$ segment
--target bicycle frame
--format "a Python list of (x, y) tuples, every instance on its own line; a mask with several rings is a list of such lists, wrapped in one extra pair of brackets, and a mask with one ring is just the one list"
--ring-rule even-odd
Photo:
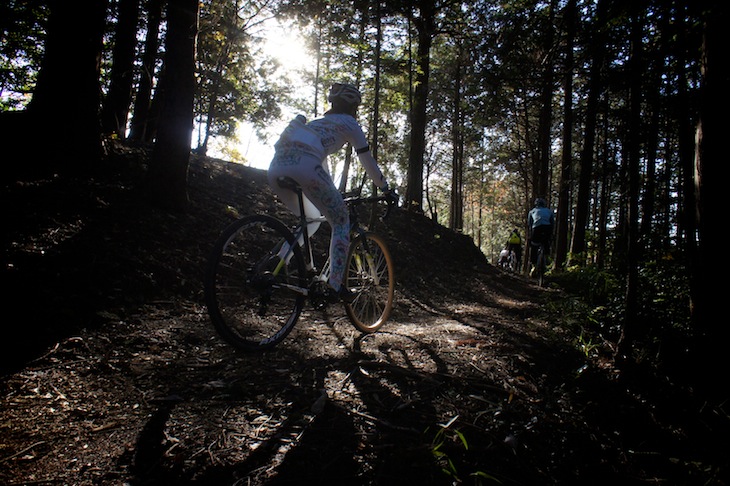
[[(327, 220), (322, 216), (315, 218), (307, 218), (305, 214), (304, 205), (304, 199), (302, 190), (298, 183), (290, 178), (286, 177), (280, 177), (277, 181), (282, 188), (292, 190), (297, 196), (299, 204), (299, 222), (293, 232), (294, 240), (295, 244), (299, 244), (304, 247), (305, 257), (305, 267), (308, 272), (316, 272), (308, 228), (308, 225), (315, 222), (323, 223)], [(280, 260), (272, 273), (274, 276), (278, 276), (288, 260), (293, 256), (293, 245), (289, 245), (286, 240), (282, 240), (276, 246), (271, 253), (278, 256)], [(307, 296), (309, 293), (309, 289), (288, 285), (284, 285), (289, 289)], [(327, 277), (329, 272), (324, 272), (324, 268), (328, 269), (329, 258), (318, 278), (322, 279)]]
[(383, 238), (360, 225), (358, 207), (369, 202), (386, 201), (389, 209), (384, 218), (398, 201), (389, 195), (366, 197), (353, 196), (344, 198), (350, 217), (350, 240), (344, 277), (352, 298), (346, 301), (332, 292), (327, 284), (331, 270), (331, 261), (329, 255), (321, 268), (315, 258), (310, 224), (325, 222), (325, 217), (308, 218), (304, 212), (304, 195), (296, 183), (288, 178), (281, 186), (298, 194), (300, 212), (293, 227), (270, 215), (261, 214), (242, 217), (227, 226), (215, 242), (205, 277), (205, 292), (206, 304), (214, 326), (224, 339), (236, 347), (248, 351), (269, 349), (283, 340), (293, 330), (307, 299), (318, 310), (341, 300), (348, 318), (357, 329), (365, 333), (376, 332), (387, 320), (392, 309), (395, 289), (393, 260)]
[[(318, 272), (316, 268), (308, 228), (309, 224), (326, 222), (326, 218), (322, 216), (311, 218), (306, 217), (304, 209), (304, 197), (301, 187), (294, 181), (288, 178), (279, 178), (279, 184), (284, 188), (294, 191), (297, 196), (299, 204), (299, 221), (293, 231), (294, 241), (304, 248), (306, 270), (312, 273), (317, 280), (324, 282), (328, 281), (330, 266), (330, 255)], [(344, 198), (350, 214), (351, 233), (356, 234), (367, 246), (367, 240), (364, 235), (365, 231), (360, 227), (357, 214), (349, 203), (353, 201), (360, 202), (376, 201), (383, 198), (375, 196), (364, 198)], [(282, 240), (272, 251), (272, 255), (276, 255), (281, 259), (272, 273), (275, 277), (281, 272), (289, 258), (293, 255), (293, 246), (288, 244), (287, 240)], [(310, 289), (284, 284), (280, 284), (284, 287), (307, 296)], [(377, 286), (380, 282), (379, 275), (372, 275), (373, 279)], [(364, 268), (360, 261), (357, 267)], [(372, 256), (368, 252), (367, 257), (372, 260)], [(372, 267), (373, 261), (366, 262)]]

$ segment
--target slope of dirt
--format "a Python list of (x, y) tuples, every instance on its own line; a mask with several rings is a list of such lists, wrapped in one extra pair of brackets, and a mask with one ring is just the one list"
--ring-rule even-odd
[(487, 263), (468, 237), (452, 233), (423, 217), (398, 210), (376, 230), (388, 238), (398, 269), (397, 301), (391, 321), (378, 333), (364, 336), (357, 333), (337, 306), (321, 312), (307, 307), (293, 333), (271, 353), (249, 355), (235, 351), (215, 335), (202, 302), (202, 278), (207, 253), (221, 228), (239, 214), (258, 212), (282, 214), (260, 171), (208, 158), (193, 158), (190, 171), (190, 211), (177, 215), (143, 205), (137, 191), (146, 155), (143, 150), (118, 147), (91, 181), (56, 178), (6, 186), (2, 201), (11, 214), (3, 242), (3, 277), (7, 306), (0, 387), (0, 484), (138, 485), (169, 484), (454, 484), (727, 484), (728, 414), (707, 413), (683, 391), (649, 375), (630, 382), (618, 378), (605, 361), (589, 361), (572, 345), (575, 337), (547, 321), (541, 306), (566, 296), (553, 289), (539, 289), (526, 279), (502, 273)]

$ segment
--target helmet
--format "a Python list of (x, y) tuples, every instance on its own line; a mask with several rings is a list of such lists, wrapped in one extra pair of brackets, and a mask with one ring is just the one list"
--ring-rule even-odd
[(546, 207), (547, 205), (547, 201), (546, 203), (545, 199), (539, 197), (537, 198), (536, 198), (534, 202), (535, 206), (540, 207)]
[(350, 105), (354, 105), (356, 106), (360, 104), (362, 99), (360, 91), (352, 84), (336, 83), (331, 88), (328, 97), (328, 101), (333, 102), (339, 99)]

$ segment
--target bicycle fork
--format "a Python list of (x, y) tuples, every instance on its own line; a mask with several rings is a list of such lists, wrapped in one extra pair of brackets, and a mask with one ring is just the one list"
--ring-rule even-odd
[[(362, 252), (355, 252), (353, 255), (353, 259), (355, 266), (358, 275), (368, 275), (368, 276), (376, 286), (379, 285), (380, 276), (378, 273), (374, 258), (367, 238), (364, 231), (358, 230), (355, 240), (360, 240), (363, 246)], [(365, 259), (363, 263), (363, 255)]]

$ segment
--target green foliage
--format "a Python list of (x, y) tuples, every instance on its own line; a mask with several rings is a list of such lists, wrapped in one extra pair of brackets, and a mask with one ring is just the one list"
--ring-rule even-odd
[(204, 121), (210, 136), (234, 138), (239, 120), (252, 121), (257, 127), (278, 118), (281, 113), (277, 98), (285, 98), (281, 94), (283, 87), (275, 82), (274, 74), (275, 68), (271, 61), (256, 51), (258, 39), (255, 34), (255, 26), (271, 13), (254, 3), (246, 3), (244, 7), (238, 8), (238, 4), (230, 1), (218, 2), (203, 2), (201, 6), (197, 44), (196, 67), (197, 88), (196, 92), (195, 109), (199, 119)]
[(617, 276), (609, 271), (599, 269), (593, 266), (572, 266), (561, 272), (553, 272), (550, 279), (555, 282), (562, 288), (573, 294), (579, 295), (589, 303), (596, 306), (604, 305), (617, 295), (617, 293), (621, 290), (621, 286)]
[(24, 108), (30, 99), (30, 95), (34, 87), (38, 68), (44, 51), (43, 46), (48, 9), (46, 3), (40, 0), (6, 0), (0, 3), (0, 111), (16, 110)]
[(586, 358), (590, 358), (599, 346), (598, 344), (594, 343), (593, 338), (587, 335), (584, 329), (581, 329), (581, 332), (577, 340), (577, 347)]
[[(469, 446), (465, 435), (458, 429), (453, 426), (459, 417), (457, 414), (444, 424), (437, 424), (438, 427), (431, 441), (431, 453), (444, 474), (450, 477), (456, 482), (462, 482), (457, 465), (458, 460), (457, 455), (461, 455), (469, 450)], [(477, 471), (467, 474), (474, 479), (476, 485), (484, 484), (481, 480), (486, 480), (490, 482), (501, 483), (497, 478), (483, 471)], [(427, 428), (426, 432), (428, 435), (429, 431)]]
[[(677, 367), (683, 360), (692, 336), (689, 311), (689, 288), (684, 267), (679, 261), (672, 259), (661, 259), (643, 264), (640, 269), (638, 315), (630, 317), (636, 328), (636, 352), (641, 359), (652, 361), (656, 366)], [(625, 321), (625, 286), (620, 277), (613, 273), (588, 266), (584, 267), (573, 267), (553, 275), (550, 280), (569, 293), (572, 297), (551, 301), (546, 308), (550, 314), (550, 318), (575, 334), (575, 347), (589, 359), (606, 344), (611, 349), (619, 339), (621, 327)]]

